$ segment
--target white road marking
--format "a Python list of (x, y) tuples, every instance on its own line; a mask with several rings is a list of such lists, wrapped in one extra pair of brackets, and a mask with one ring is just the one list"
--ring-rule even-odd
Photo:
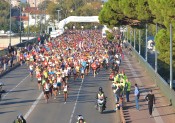
[(73, 112), (72, 110), (71, 116), (69, 122), (70, 123), (72, 123), (72, 121), (75, 111), (77, 104), (80, 93), (82, 86), (84, 81), (82, 80), (80, 87), (78, 91), (76, 101), (74, 105)]
[[(126, 60), (128, 64), (127, 64), (130, 69), (131, 71), (132, 69), (131, 73), (132, 73), (134, 77), (137, 77), (133, 79), (135, 79), (135, 81), (138, 81), (136, 82), (140, 84), (138, 85), (143, 85), (141, 82), (141, 81), (133, 68), (130, 62), (126, 56), (125, 58)], [(164, 123), (161, 117), (160, 116), (160, 115), (157, 109), (155, 108), (154, 107), (153, 116), (155, 116), (157, 117), (154, 117), (154, 119), (156, 122), (157, 123)], [(142, 88), (143, 91), (144, 89), (143, 95), (144, 96), (148, 95), (147, 94), (146, 90), (145, 89), (146, 88)]]
[(2, 99), (3, 99), (10, 93), (15, 90), (18, 86), (24, 82), (24, 80), (28, 78), (30, 76), (28, 75), (20, 82), (13, 88), (4, 95), (3, 95)]
[(25, 119), (29, 118), (28, 117), (32, 112), (35, 108), (39, 101), (43, 95), (43, 92), (41, 92), (41, 93), (36, 100), (32, 105), (28, 111), (24, 116)]

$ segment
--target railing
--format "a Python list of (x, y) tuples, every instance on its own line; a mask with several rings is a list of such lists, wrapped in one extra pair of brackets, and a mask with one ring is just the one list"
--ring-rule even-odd
[(170, 89), (170, 87), (166, 81), (157, 73), (155, 71), (148, 62), (146, 62), (144, 58), (132, 47), (132, 52), (135, 57), (140, 64), (145, 70), (148, 74), (149, 73), (150, 78), (155, 82), (156, 86), (158, 86), (160, 89), (162, 93), (169, 101), (170, 99), (170, 105), (171, 103), (174, 108), (175, 106), (175, 91)]
[[(9, 56), (8, 49), (6, 48), (7, 49), (0, 50), (0, 75), (1, 73), (0, 77), (5, 74), (12, 69), (18, 66), (19, 65), (19, 61), (17, 61), (17, 57), (15, 56), (14, 55), (13, 63), (13, 67), (10, 67), (9, 61), (10, 61), (11, 56)], [(38, 43), (37, 40), (37, 38), (33, 38), (35, 39), (32, 39), (28, 41), (26, 41), (22, 43), (20, 43), (16, 45), (13, 46), (18, 49), (20, 47), (24, 47), (29, 45), (30, 44)], [(4, 64), (4, 59), (6, 61)]]

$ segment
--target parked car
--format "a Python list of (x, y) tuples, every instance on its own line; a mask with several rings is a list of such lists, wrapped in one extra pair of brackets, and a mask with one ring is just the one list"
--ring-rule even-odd
[(7, 36), (10, 36), (10, 33), (12, 37), (13, 35), (14, 37), (15, 33), (11, 31), (8, 31), (6, 32)]

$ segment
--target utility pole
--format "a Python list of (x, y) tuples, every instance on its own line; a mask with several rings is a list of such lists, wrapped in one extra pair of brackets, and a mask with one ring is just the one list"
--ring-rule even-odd
[(147, 38), (148, 32), (147, 23), (146, 25), (146, 35), (145, 48), (145, 59), (147, 62)]
[(45, 34), (46, 32), (47, 27), (46, 24), (46, 5), (47, 1), (45, 0)]
[(11, 47), (11, 31), (12, 33), (11, 26), (11, 0), (10, 1), (10, 39), (9, 44)]
[[(157, 74), (157, 50), (155, 47), (155, 71)], [(156, 35), (158, 32), (158, 26), (156, 22)], [(156, 43), (155, 46), (156, 47)]]
[(172, 86), (173, 76), (173, 68), (172, 63), (173, 65), (172, 58), (173, 54), (172, 51), (173, 53), (172, 46), (173, 46), (172, 43), (172, 24), (170, 24), (170, 89), (172, 89), (173, 85)]
[[(36, 8), (35, 15), (35, 27), (36, 28), (34, 29), (37, 29), (36, 20), (36, 10), (37, 12), (36, 4), (36, 0), (35, 1), (35, 10)], [(35, 36), (37, 36), (37, 34), (36, 30), (35, 30)]]
[(21, 29), (22, 31), (21, 25), (22, 27), (21, 22), (21, 0), (19, 0), (20, 2), (20, 44), (21, 42)]
[(28, 8), (28, 42), (29, 40), (29, 30), (30, 32), (29, 27), (29, 21), (30, 17), (29, 19), (30, 10), (30, 6), (29, 2), (30, 4), (29, 0), (28, 1), (28, 5), (29, 3)]

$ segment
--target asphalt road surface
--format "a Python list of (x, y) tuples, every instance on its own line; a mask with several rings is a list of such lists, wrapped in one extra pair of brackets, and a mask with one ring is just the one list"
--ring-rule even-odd
[[(85, 118), (87, 123), (120, 123), (119, 112), (114, 112), (114, 97), (111, 88), (111, 83), (108, 79), (109, 75), (109, 71), (105, 70), (100, 71), (100, 73), (94, 78), (91, 72), (88, 76), (87, 75), (82, 83), (81, 78), (74, 82), (72, 77), (69, 83), (70, 88), (67, 102), (68, 103), (64, 104), (63, 94), (59, 95), (55, 101), (51, 96), (48, 105), (45, 101), (41, 90), (40, 92), (37, 87), (37, 83), (36, 79), (32, 82), (29, 76), (29, 72), (25, 65), (20, 67), (19, 67), (9, 73), (0, 79), (0, 80), (6, 84), (5, 88), (8, 92), (3, 95), (3, 99), (0, 103), (0, 123), (12, 123), (18, 114), (22, 114), (25, 116), (28, 123), (74, 123), (77, 121), (77, 117), (80, 113)], [(103, 114), (100, 114), (95, 108), (95, 99), (99, 86), (103, 87), (105, 93), (107, 97), (107, 107)]]

